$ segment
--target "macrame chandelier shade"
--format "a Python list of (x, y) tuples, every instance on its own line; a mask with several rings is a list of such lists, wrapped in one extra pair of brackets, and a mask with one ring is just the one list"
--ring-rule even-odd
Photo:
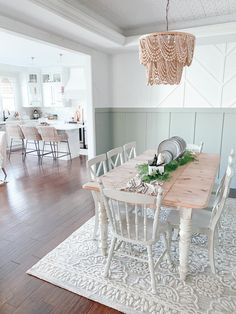
[(195, 42), (195, 37), (191, 34), (187, 33), (175, 32), (159, 32), (146, 35), (141, 37), (140, 40), (139, 51), (140, 63), (147, 67), (147, 73), (148, 85), (161, 84), (168, 84), (172, 85), (180, 83), (184, 66), (190, 66), (192, 61), (193, 57)]

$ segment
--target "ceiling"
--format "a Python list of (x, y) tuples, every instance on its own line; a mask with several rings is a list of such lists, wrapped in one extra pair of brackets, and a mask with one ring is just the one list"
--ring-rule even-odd
[(26, 38), (6, 32), (0, 31), (0, 42), (5, 44), (1, 45), (0, 54), (0, 64), (4, 64), (17, 66), (30, 67), (38, 67), (65, 66), (69, 67), (76, 66), (85, 66), (87, 56), (77, 53), (73, 53), (67, 50), (58, 48), (48, 44)]
[[(165, 28), (166, 0), (63, 0), (75, 6), (82, 5), (88, 9), (89, 9), (91, 14), (96, 14), (107, 21), (120, 29), (124, 35), (137, 35), (141, 29), (149, 29), (153, 31)], [(175, 27), (173, 28), (182, 28), (182, 24), (186, 28), (194, 26), (199, 26), (217, 23), (219, 20), (227, 22), (230, 16), (236, 14), (236, 0), (170, 0), (169, 11), (169, 23)]]
[[(140, 35), (153, 32), (166, 30), (165, 14), (166, 0), (29, 0), (13, 1), (0, 0), (0, 28), (19, 33), (50, 42), (86, 53), (91, 54), (91, 49), (101, 50), (107, 53), (115, 53), (119, 51), (137, 49)], [(169, 17), (169, 30), (181, 30), (190, 32), (196, 36), (197, 44), (201, 44), (218, 43), (228, 41), (236, 41), (236, 0), (170, 0)]]

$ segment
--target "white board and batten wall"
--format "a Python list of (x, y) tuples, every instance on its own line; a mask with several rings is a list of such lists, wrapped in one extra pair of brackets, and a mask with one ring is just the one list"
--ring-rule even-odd
[[(146, 149), (156, 147), (164, 139), (173, 135), (182, 136), (188, 143), (197, 143), (204, 142), (204, 152), (221, 154), (221, 163), (218, 176), (221, 177), (225, 169), (229, 152), (232, 146), (236, 150), (236, 43), (221, 43), (208, 45), (196, 46), (194, 58), (192, 65), (184, 71), (181, 84), (176, 86), (146, 86), (145, 69), (139, 62), (138, 51), (119, 54), (112, 56), (111, 86), (112, 90), (111, 105), (96, 109), (96, 122), (97, 154), (113, 147), (119, 146), (130, 140), (136, 140), (139, 153)], [(233, 185), (236, 189), (236, 182), (234, 178)]]

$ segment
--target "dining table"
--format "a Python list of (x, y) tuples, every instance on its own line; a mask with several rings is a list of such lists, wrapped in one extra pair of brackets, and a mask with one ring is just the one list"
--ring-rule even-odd
[[(180, 219), (179, 246), (179, 275), (181, 280), (185, 280), (188, 272), (188, 259), (192, 233), (192, 213), (208, 206), (218, 171), (220, 158), (218, 154), (201, 153), (196, 155), (195, 160), (178, 167), (175, 171), (171, 172), (170, 178), (166, 181), (160, 183), (163, 190), (162, 207), (172, 208), (179, 211)], [(150, 149), (130, 160), (104, 174), (100, 178), (105, 188), (118, 189), (124, 189), (129, 181), (133, 178), (138, 175), (137, 165), (145, 163), (151, 160), (157, 151)], [(99, 210), (100, 244), (102, 255), (107, 255), (108, 224), (108, 220), (105, 208), (101, 198), (99, 186), (96, 181), (91, 181), (83, 185), (83, 189), (95, 192)]]

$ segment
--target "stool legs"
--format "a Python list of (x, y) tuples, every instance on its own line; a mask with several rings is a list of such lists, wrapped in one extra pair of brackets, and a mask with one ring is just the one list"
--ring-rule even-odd
[[(25, 150), (24, 139), (21, 139), (22, 145), (21, 143), (22, 149), (21, 147), (22, 151), (22, 159), (24, 162), (25, 154)], [(11, 138), (9, 152), (9, 157), (8, 155), (9, 161), (11, 156), (13, 144), (14, 138)]]
[(68, 151), (70, 158), (70, 160), (72, 160), (70, 148), (69, 141), (67, 141), (67, 145)]
[(10, 160), (12, 148), (13, 138), (11, 138), (10, 146), (9, 153), (9, 160)]
[[(67, 151), (60, 151), (59, 148), (59, 143), (61, 142), (50, 141), (46, 143), (46, 141), (43, 141), (43, 144), (41, 158), (40, 160), (42, 165), (42, 162), (43, 156), (51, 154), (53, 158), (55, 161), (62, 157), (67, 156), (71, 157), (70, 158), (70, 160), (72, 160), (70, 148), (69, 143), (68, 141), (64, 141), (61, 143), (66, 143), (67, 147)], [(50, 151), (45, 151), (45, 145), (47, 145), (50, 147)], [(63, 155), (60, 155), (61, 154)]]

